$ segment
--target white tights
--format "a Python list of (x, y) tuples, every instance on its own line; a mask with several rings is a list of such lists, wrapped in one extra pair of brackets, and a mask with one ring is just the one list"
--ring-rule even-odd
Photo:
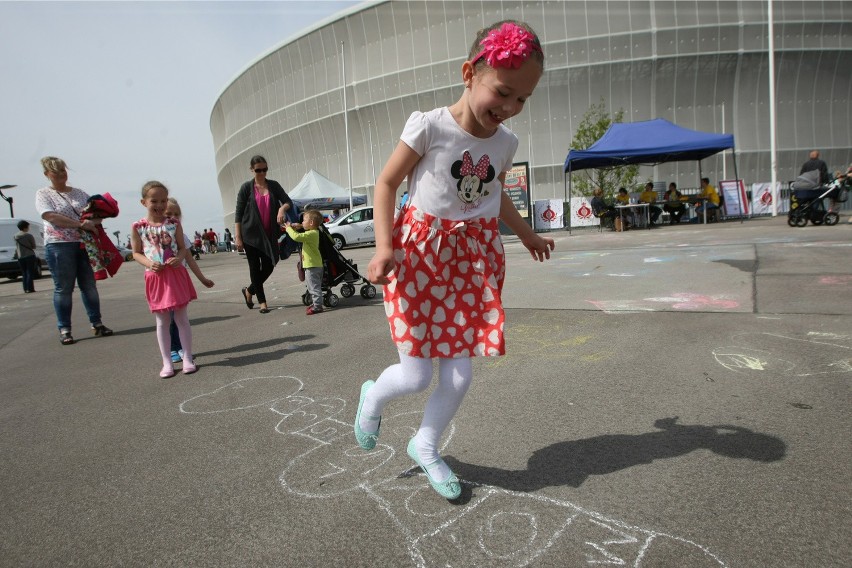
[[(472, 363), (470, 358), (445, 359), (438, 360), (438, 385), (428, 400), (420, 427), (415, 437), (415, 446), (422, 462), (425, 466), (439, 461), (438, 446), (442, 435), (460, 406), (472, 380)], [(387, 403), (398, 397), (423, 391), (431, 384), (433, 373), (433, 360), (408, 356), (400, 353), (400, 363), (386, 368), (366, 395), (362, 409), (360, 427), (364, 432), (375, 432), (378, 427), (378, 419)], [(430, 468), (430, 475), (440, 483), (450, 476), (451, 472), (442, 461), (442, 467)]]
[[(170, 326), (171, 316), (169, 311), (154, 312), (156, 320), (156, 332), (158, 344), (160, 349), (164, 368), (172, 368), (171, 354)], [(185, 305), (183, 308), (174, 310), (174, 320), (177, 327), (179, 336), (183, 350), (183, 362), (191, 365), (193, 360), (192, 349), (192, 339), (191, 330), (187, 307)]]

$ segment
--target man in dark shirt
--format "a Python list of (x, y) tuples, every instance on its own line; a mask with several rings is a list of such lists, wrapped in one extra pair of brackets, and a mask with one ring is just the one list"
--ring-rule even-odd
[(832, 181), (828, 171), (827, 165), (824, 161), (820, 159), (820, 152), (817, 150), (812, 150), (809, 155), (809, 160), (804, 163), (800, 171), (800, 175), (806, 172), (816, 170), (820, 171), (820, 178), (819, 182), (822, 184), (826, 184)]

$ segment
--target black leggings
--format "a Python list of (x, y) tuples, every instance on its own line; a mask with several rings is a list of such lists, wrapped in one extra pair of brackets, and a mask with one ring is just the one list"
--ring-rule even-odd
[(260, 250), (247, 244), (244, 244), (244, 249), (248, 263), (251, 283), (248, 288), (249, 294), (256, 295), (259, 303), (265, 304), (266, 300), (263, 285), (272, 273), (274, 268), (274, 264), (270, 258), (265, 256)]

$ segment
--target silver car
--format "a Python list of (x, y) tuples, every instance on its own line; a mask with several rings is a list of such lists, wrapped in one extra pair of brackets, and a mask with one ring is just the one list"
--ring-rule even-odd
[(375, 238), (373, 220), (373, 206), (367, 206), (354, 209), (325, 224), (334, 242), (335, 248), (340, 249), (349, 245), (375, 243)]

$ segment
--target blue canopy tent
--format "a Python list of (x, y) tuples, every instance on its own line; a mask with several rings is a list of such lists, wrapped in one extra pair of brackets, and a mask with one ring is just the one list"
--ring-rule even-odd
[[(680, 127), (664, 119), (656, 119), (632, 123), (613, 123), (600, 139), (586, 150), (570, 150), (564, 164), (566, 191), (566, 201), (571, 202), (571, 173), (583, 169), (617, 167), (636, 164), (643, 165), (654, 165), (665, 162), (695, 160), (699, 161), (699, 177), (701, 177), (700, 160), (728, 149), (735, 149), (733, 135), (702, 132)], [(737, 180), (736, 157), (734, 153), (734, 173)], [(569, 223), (568, 227), (570, 232), (570, 215), (568, 215)]]

